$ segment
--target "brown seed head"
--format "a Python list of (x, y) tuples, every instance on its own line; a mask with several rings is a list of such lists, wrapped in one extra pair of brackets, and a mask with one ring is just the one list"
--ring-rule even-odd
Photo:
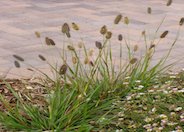
[(154, 51), (154, 49), (152, 48), (150, 49), (149, 49), (147, 53), (148, 59), (151, 59), (153, 55)]
[(68, 68), (66, 64), (63, 64), (60, 68), (59, 73), (60, 75), (64, 75), (66, 73), (67, 69)]
[(136, 45), (138, 44), (134, 45), (134, 49), (133, 49), (135, 53), (138, 49), (138, 45)]
[(160, 38), (165, 38), (169, 32), (170, 31), (164, 31), (160, 36)]
[(36, 30), (35, 34), (37, 38), (40, 38), (41, 37), (40, 32), (37, 32)]
[(19, 62), (15, 60), (14, 63), (14, 64), (16, 68), (20, 68), (20, 63)]
[(170, 6), (172, 4), (172, 0), (168, 0), (167, 4), (165, 5)]
[(23, 58), (17, 55), (13, 55), (13, 57), (19, 61), (22, 61), (23, 63), (24, 59)]
[(79, 30), (79, 26), (75, 23), (73, 21), (72, 26), (72, 28), (77, 31)]
[(184, 17), (180, 19), (179, 25), (182, 26), (184, 23)]
[(89, 58), (87, 56), (84, 60), (84, 64), (88, 64), (89, 62)]
[(150, 14), (152, 13), (152, 11), (151, 7), (148, 7), (147, 9), (147, 13)]
[(124, 22), (127, 26), (129, 23), (129, 18), (127, 17), (124, 18)]
[(123, 40), (123, 38), (122, 34), (119, 34), (118, 36), (118, 40), (121, 41)]
[(110, 39), (112, 36), (112, 32), (108, 31), (106, 35), (106, 39)]
[(142, 35), (145, 36), (146, 35), (146, 31), (144, 31), (146, 30), (142, 31)]
[(31, 71), (35, 71), (33, 69), (29, 68), (27, 68), (27, 70)]
[(46, 45), (51, 46), (49, 45), (54, 46), (55, 44), (55, 42), (51, 39), (47, 37), (45, 37), (45, 39)]
[(151, 44), (149, 48), (150, 49), (155, 48), (155, 44)]
[(75, 49), (73, 46), (69, 45), (67, 46), (68, 50), (74, 51)]
[(69, 25), (66, 23), (64, 23), (62, 27), (62, 33), (69, 33), (70, 31)]
[(114, 21), (114, 24), (118, 24), (121, 20), (122, 19), (122, 15), (120, 14), (118, 15), (117, 15)]
[(102, 49), (103, 47), (101, 42), (97, 41), (96, 40), (95, 44), (98, 49)]
[(138, 59), (137, 58), (133, 58), (130, 60), (130, 64), (135, 64), (136, 63)]
[(67, 32), (66, 35), (69, 39), (71, 36), (70, 32)]
[(94, 50), (92, 49), (90, 49), (88, 53), (89, 56), (93, 56), (93, 54)]
[(79, 48), (82, 48), (83, 46), (83, 42), (79, 42), (78, 45)]
[(72, 57), (72, 63), (75, 64), (77, 63), (77, 58), (76, 57)]
[(94, 67), (94, 63), (91, 61), (89, 61), (89, 66), (90, 64), (93, 68)]
[(46, 61), (46, 58), (43, 56), (39, 54), (38, 56), (42, 61)]
[(100, 33), (103, 35), (105, 35), (107, 31), (107, 28), (105, 24), (102, 28), (101, 26)]

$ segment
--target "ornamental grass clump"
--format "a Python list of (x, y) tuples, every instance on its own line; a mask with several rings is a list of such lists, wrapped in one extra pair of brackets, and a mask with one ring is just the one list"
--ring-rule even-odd
[[(62, 50), (58, 49), (60, 56), (60, 63), (56, 66), (50, 63), (48, 58), (40, 53), (37, 57), (44, 63), (48, 64), (51, 68), (56, 78), (52, 78), (48, 75), (36, 68), (30, 67), (30, 71), (40, 71), (45, 77), (41, 88), (45, 90), (43, 94), (40, 98), (42, 101), (42, 105), (29, 101), (31, 96), (22, 96), (16, 92), (9, 84), (5, 82), (7, 87), (16, 98), (16, 103), (12, 106), (1, 93), (0, 98), (5, 109), (0, 112), (0, 121), (4, 129), (16, 131), (82, 131), (86, 132), (91, 131), (98, 131), (102, 130), (107, 131), (112, 131), (117, 130), (120, 128), (125, 131), (132, 130), (130, 131), (141, 130), (147, 130), (151, 127), (146, 124), (155, 121), (148, 114), (148, 109), (154, 112), (158, 109), (159, 110), (159, 114), (162, 113), (162, 108), (155, 108), (144, 103), (150, 103), (154, 104), (153, 98), (156, 98), (154, 93), (150, 95), (147, 91), (154, 91), (151, 87), (159, 83), (161, 77), (173, 64), (165, 65), (165, 63), (178, 39), (179, 31), (168, 52), (155, 64), (151, 64), (156, 49), (159, 45), (169, 34), (169, 29), (158, 35), (158, 33), (161, 23), (155, 33), (153, 40), (147, 41), (147, 30), (143, 31), (141, 34), (145, 44), (145, 53), (141, 56), (136, 55), (140, 48), (138, 44), (133, 45), (132, 47), (130, 42), (124, 34), (115, 35), (114, 31), (105, 25), (99, 30), (101, 40), (93, 43), (95, 49), (88, 50), (85, 44), (81, 39), (77, 45), (70, 39), (71, 35), (72, 29), (76, 31), (80, 30), (79, 26), (74, 22), (70, 24), (64, 23), (60, 29), (64, 39), (69, 39), (68, 44), (64, 41)], [(114, 20), (114, 26), (121, 26), (121, 24), (130, 25), (132, 20), (119, 14)], [(119, 54), (119, 60), (114, 58), (112, 50), (113, 38), (114, 36), (118, 41), (119, 51), (115, 51)], [(13, 55), (15, 67), (20, 68), (20, 62), (26, 64), (25, 60), (21, 56)], [(135, 111), (139, 112), (136, 106), (132, 108), (131, 106), (134, 106), (134, 102), (130, 101), (137, 97), (137, 104), (141, 106), (141, 111), (145, 111), (146, 115), (141, 115), (141, 113), (136, 113)], [(45, 40), (46, 46), (57, 46), (53, 39), (46, 37)], [(127, 59), (123, 61), (123, 52), (128, 52), (127, 53)], [(184, 22), (182, 17), (179, 22), (179, 26), (182, 26)], [(35, 32), (36, 37), (40, 38), (42, 34)], [(147, 11), (150, 15), (152, 11), (150, 6)], [(137, 117), (144, 117), (144, 121), (143, 121)], [(162, 100), (157, 100), (161, 106)], [(157, 43), (156, 36), (160, 36)], [(123, 44), (127, 49), (123, 51)], [(154, 119), (160, 121), (160, 117)], [(136, 110), (131, 113), (131, 109)], [(167, 109), (165, 105), (163, 109)], [(173, 104), (172, 99), (170, 103)]]

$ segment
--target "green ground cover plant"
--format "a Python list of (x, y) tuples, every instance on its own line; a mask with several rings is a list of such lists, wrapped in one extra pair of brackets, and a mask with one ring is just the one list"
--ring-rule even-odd
[[(167, 30), (160, 34), (158, 42), (156, 39), (160, 27), (164, 21), (164, 19), (158, 27), (152, 40), (147, 41), (147, 31), (143, 31), (141, 35), (145, 41), (145, 54), (138, 58), (135, 54), (140, 46), (136, 45), (132, 48), (126, 38), (121, 33), (116, 37), (120, 43), (119, 61), (114, 63), (113, 53), (111, 49), (113, 32), (108, 29), (105, 25), (100, 29), (101, 37), (103, 37), (103, 41), (96, 41), (95, 44), (97, 53), (97, 57), (92, 57), (94, 50), (87, 50), (83, 41), (76, 46), (71, 42), (71, 30), (77, 31), (81, 28), (75, 23), (69, 24), (65, 22), (60, 30), (64, 38), (70, 41), (63, 43), (63, 50), (59, 50), (62, 65), (58, 67), (53, 64), (50, 64), (46, 57), (40, 54), (38, 56), (40, 60), (46, 62), (51, 68), (55, 77), (54, 79), (38, 69), (30, 66), (29, 70), (38, 71), (43, 75), (42, 82), (39, 86), (43, 91), (39, 99), (39, 103), (37, 103), (30, 91), (26, 93), (18, 93), (5, 79), (3, 82), (11, 93), (15, 100), (13, 104), (1, 93), (0, 98), (2, 105), (0, 113), (0, 122), (4, 131), (49, 131), (58, 132), (62, 131), (71, 132), (101, 132), (112, 131), (121, 132), (153, 131), (157, 132), (166, 131), (174, 131), (181, 132), (184, 128), (184, 72), (174, 73), (168, 73), (168, 70), (173, 64), (164, 65), (179, 37), (180, 28), (184, 22), (184, 17), (179, 22), (179, 28), (178, 33), (173, 41), (169, 50), (156, 64), (150, 64), (155, 53), (155, 49), (170, 32)], [(128, 17), (124, 17), (120, 14), (114, 19), (114, 27), (118, 24), (123, 24), (127, 25), (131, 22)], [(25, 63), (23, 58), (18, 55), (12, 55), (15, 59), (14, 63), (16, 68), (21, 68), (21, 63)], [(123, 43), (127, 48), (127, 61), (122, 61), (122, 47)], [(48, 46), (57, 46), (53, 39), (46, 37), (44, 42)], [(41, 35), (38, 31), (34, 33), (39, 39)], [(149, 6), (148, 13), (151, 14), (151, 9)], [(70, 59), (67, 54), (71, 55)], [(171, 3), (167, 3), (168, 7)]]

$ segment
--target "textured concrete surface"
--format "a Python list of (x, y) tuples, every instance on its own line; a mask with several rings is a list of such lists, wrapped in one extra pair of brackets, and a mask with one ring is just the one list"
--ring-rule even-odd
[[(167, 50), (175, 38), (179, 27), (179, 21), (181, 17), (184, 17), (184, 0), (175, 0), (170, 7), (166, 6), (167, 0), (1, 0), (0, 4), (0, 71), (1, 75), (5, 75), (7, 72), (9, 77), (22, 77), (31, 75), (33, 74), (25, 69), (31, 65), (43, 70), (48, 66), (37, 58), (38, 54), (42, 54), (53, 60), (57, 61), (59, 57), (58, 52), (62, 47), (63, 41), (63, 36), (61, 33), (61, 25), (65, 22), (71, 23), (74, 22), (80, 25), (80, 32), (71, 31), (72, 39), (70, 40), (74, 45), (81, 41), (81, 37), (88, 49), (95, 48), (94, 42), (97, 40), (102, 40), (102, 36), (100, 35), (99, 30), (103, 25), (107, 25), (109, 29), (113, 31), (112, 46), (113, 50), (116, 54), (113, 55), (118, 59), (119, 55), (116, 51), (119, 51), (119, 47), (117, 39), (117, 36), (120, 32), (128, 40), (132, 46), (138, 44), (140, 48), (140, 56), (144, 46), (141, 36), (141, 32), (145, 29), (148, 34), (148, 40), (152, 39), (157, 27), (164, 17), (166, 17), (164, 22), (160, 29), (156, 38), (156, 42), (159, 40), (159, 36), (164, 30), (169, 30), (168, 37), (162, 40), (156, 49), (157, 52), (154, 58), (153, 62), (159, 60)], [(183, 26), (180, 30), (180, 36), (169, 59), (170, 62), (178, 60), (177, 67), (183, 68), (184, 64), (184, 33)], [(130, 24), (127, 26), (121, 22), (118, 26), (113, 24), (115, 16), (120, 13), (124, 16), (128, 16), (130, 20)], [(14, 63), (13, 53), (21, 56), (25, 59), (25, 63), (21, 65), (21, 69), (14, 68)], [(47, 47), (43, 39), (47, 36), (51, 38), (56, 42), (56, 47)], [(41, 32), (41, 39), (36, 38), (34, 34), (35, 30)], [(147, 14), (147, 8), (152, 7), (152, 14)], [(124, 58), (126, 58), (126, 54), (124, 54)]]

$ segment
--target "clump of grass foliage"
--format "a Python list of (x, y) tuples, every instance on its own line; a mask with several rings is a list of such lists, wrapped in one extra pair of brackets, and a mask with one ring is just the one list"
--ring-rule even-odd
[[(45, 75), (44, 84), (44, 88), (46, 91), (42, 99), (45, 102), (43, 106), (36, 105), (31, 102), (27, 101), (18, 94), (14, 90), (9, 84), (5, 82), (8, 88), (16, 98), (16, 103), (13, 107), (1, 94), (0, 96), (4, 109), (0, 111), (0, 121), (2, 126), (5, 130), (22, 131), (75, 131), (79, 132), (96, 131), (121, 131), (133, 131), (137, 130), (144, 131), (146, 127), (142, 126), (146, 123), (141, 124), (142, 118), (146, 117), (148, 114), (143, 113), (143, 114), (132, 112), (134, 109), (131, 101), (126, 102), (127, 98), (134, 98), (139, 93), (144, 93), (144, 97), (137, 101), (137, 103), (147, 104), (146, 105), (145, 109), (151, 108), (154, 103), (152, 100), (154, 94), (145, 93), (154, 85), (159, 84), (158, 80), (162, 80), (164, 73), (173, 65), (164, 65), (178, 38), (179, 31), (167, 54), (154, 65), (150, 64), (155, 52), (155, 49), (162, 39), (166, 38), (169, 31), (164, 31), (160, 36), (160, 40), (155, 43), (161, 23), (156, 31), (154, 39), (150, 41), (150, 43), (147, 42), (147, 35), (146, 31), (142, 31), (142, 37), (144, 38), (146, 47), (144, 55), (140, 58), (136, 57), (135, 53), (138, 49), (138, 44), (132, 49), (129, 43), (123, 35), (118, 35), (118, 39), (120, 43), (120, 61), (114, 65), (114, 62), (111, 47), (111, 38), (113, 34), (105, 25), (99, 30), (103, 38), (103, 42), (97, 41), (95, 43), (98, 53), (96, 58), (92, 57), (93, 50), (88, 50), (83, 42), (78, 45), (78, 47), (71, 43), (63, 43), (63, 50), (59, 51), (61, 57), (62, 65), (58, 68), (48, 62), (46, 57), (41, 54), (37, 56), (43, 61), (48, 63), (54, 72), (56, 77), (55, 79), (51, 78), (43, 72), (39, 71)], [(80, 26), (73, 22), (71, 26), (67, 23), (64, 23), (61, 29), (64, 38), (71, 38), (71, 29), (78, 31)], [(128, 25), (129, 21), (128, 17), (123, 17), (122, 15), (118, 15), (114, 21), (114, 25), (121, 24), (123, 18), (124, 24)], [(24, 58), (14, 54), (15, 61), (14, 63), (17, 68), (21, 68), (21, 63), (24, 63)], [(128, 57), (126, 62), (122, 62), (122, 44), (126, 44)], [(46, 45), (51, 46), (56, 46), (55, 42), (50, 38), (46, 36), (45, 41)], [(162, 100), (160, 99), (158, 104), (163, 108), (157, 108), (161, 113), (166, 107), (162, 104)], [(41, 36), (40, 32), (34, 32), (39, 39)], [(180, 22), (179, 26), (183, 26), (183, 17)], [(126, 119), (120, 120), (125, 113)], [(66, 55), (69, 51), (71, 58)], [(167, 100), (172, 104), (173, 104), (173, 100)], [(31, 70), (40, 70), (33, 67)], [(160, 93), (160, 98), (163, 98), (162, 93)], [(132, 124), (137, 121), (136, 125)], [(124, 112), (121, 116), (120, 112)], [(50, 83), (53, 85), (46, 85)]]

